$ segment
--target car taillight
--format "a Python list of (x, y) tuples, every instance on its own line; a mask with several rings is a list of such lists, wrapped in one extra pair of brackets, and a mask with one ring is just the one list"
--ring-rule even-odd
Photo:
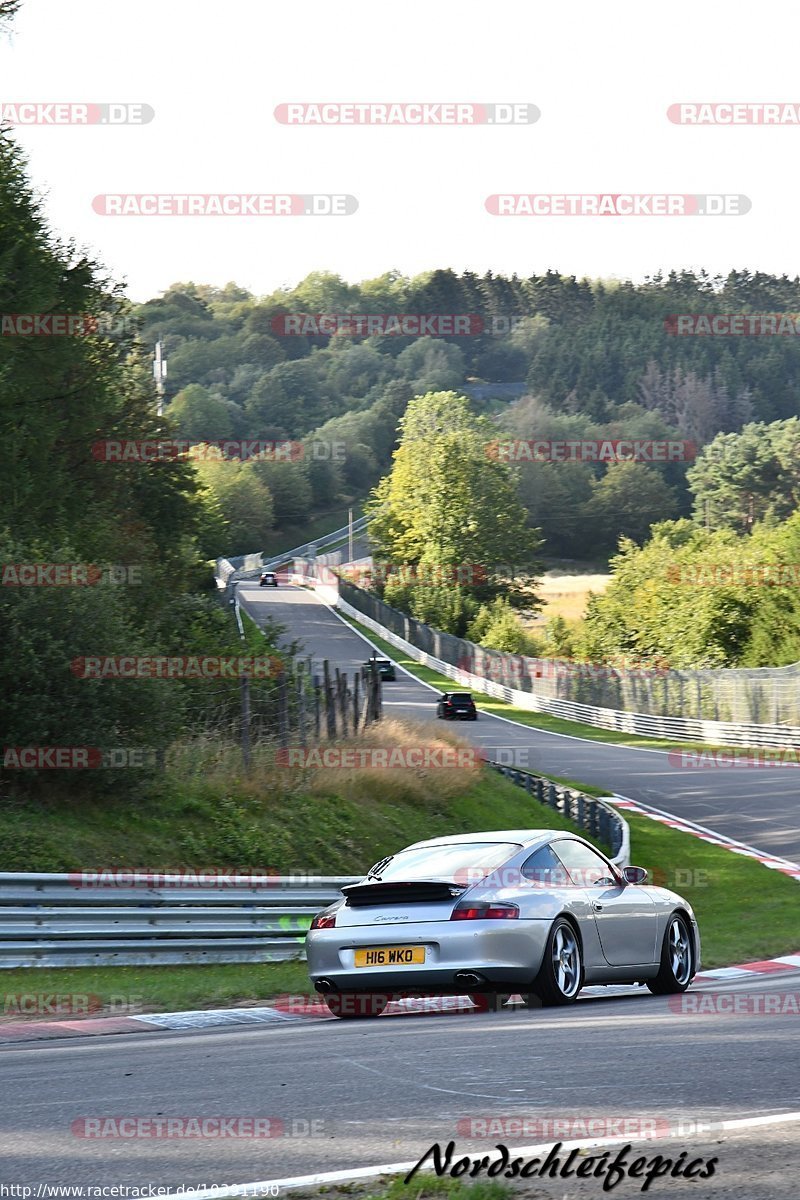
[(519, 907), (514, 904), (495, 904), (488, 902), (477, 902), (463, 901), (456, 905), (451, 915), (450, 920), (518, 919), (519, 915)]
[(313, 919), (310, 928), (312, 930), (330, 928), (336, 926), (336, 920), (337, 910), (333, 912), (328, 912), (324, 911), (316, 915)]

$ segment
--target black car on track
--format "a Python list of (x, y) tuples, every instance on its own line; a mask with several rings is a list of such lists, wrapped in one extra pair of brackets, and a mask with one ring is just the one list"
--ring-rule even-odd
[(369, 667), (374, 664), (382, 681), (396, 681), (395, 664), (387, 658), (376, 658), (365, 661), (364, 666)]
[(437, 702), (437, 718), (442, 719), (465, 720), (477, 720), (477, 710), (471, 694), (463, 692), (450, 692), (443, 694)]

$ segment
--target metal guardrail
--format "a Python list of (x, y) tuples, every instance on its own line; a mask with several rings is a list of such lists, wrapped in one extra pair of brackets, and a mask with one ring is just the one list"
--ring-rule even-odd
[(362, 877), (282, 877), (254, 874), (249, 886), (244, 875), (202, 874), (190, 883), (191, 874), (138, 874), (108, 871), (64, 874), (0, 873), (0, 968), (170, 964), (212, 962), (271, 962), (303, 958), (305, 934), (315, 913), (339, 898), (341, 887)]
[(622, 867), (630, 864), (630, 837), (628, 824), (619, 813), (601, 799), (563, 786), (525, 771), (490, 762), (489, 766), (518, 786), (523, 787), (532, 796), (578, 826), (591, 839), (597, 840), (611, 848), (613, 864)]

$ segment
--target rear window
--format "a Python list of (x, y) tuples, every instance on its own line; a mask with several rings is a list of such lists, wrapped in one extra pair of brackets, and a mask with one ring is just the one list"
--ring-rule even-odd
[(377, 874), (382, 881), (411, 881), (421, 879), (443, 879), (464, 883), (467, 879), (467, 871), (471, 868), (480, 868), (489, 872), (502, 865), (521, 847), (516, 843), (456, 843), (403, 851), (394, 856)]
[(450, 696), (451, 701), (458, 703), (470, 703), (472, 700), (471, 694), (465, 693), (451, 693)]

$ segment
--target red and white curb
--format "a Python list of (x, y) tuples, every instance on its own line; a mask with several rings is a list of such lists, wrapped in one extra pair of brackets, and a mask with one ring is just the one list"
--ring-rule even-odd
[[(277, 997), (270, 1006), (213, 1010), (196, 1010), (181, 1012), (55, 1021), (19, 1020), (0, 1024), (0, 1044), (103, 1035), (250, 1026), (268, 1024), (273, 1025), (307, 1019), (336, 1020), (321, 998), (308, 994)], [(800, 971), (800, 952), (789, 955), (700, 972), (694, 977), (693, 986), (728, 981), (742, 982), (763, 976)], [(385, 1016), (474, 1014), (480, 1011), (467, 996), (401, 998), (388, 1004)], [(585, 988), (585, 998), (635, 995), (636, 989), (631, 986)]]
[(640, 815), (681, 832), (745, 857), (751, 858), (769, 869), (774, 870), (800, 881), (800, 865), (779, 856), (769, 855), (737, 840), (728, 838), (706, 827), (619, 795), (608, 795), (600, 798), (605, 802), (624, 811)]
[(800, 953), (763, 960), (722, 968), (716, 968), (700, 972), (694, 978), (694, 984), (706, 982), (714, 982), (719, 980), (748, 979), (755, 978), (761, 975), (772, 975), (785, 971), (797, 971), (800, 967)]

